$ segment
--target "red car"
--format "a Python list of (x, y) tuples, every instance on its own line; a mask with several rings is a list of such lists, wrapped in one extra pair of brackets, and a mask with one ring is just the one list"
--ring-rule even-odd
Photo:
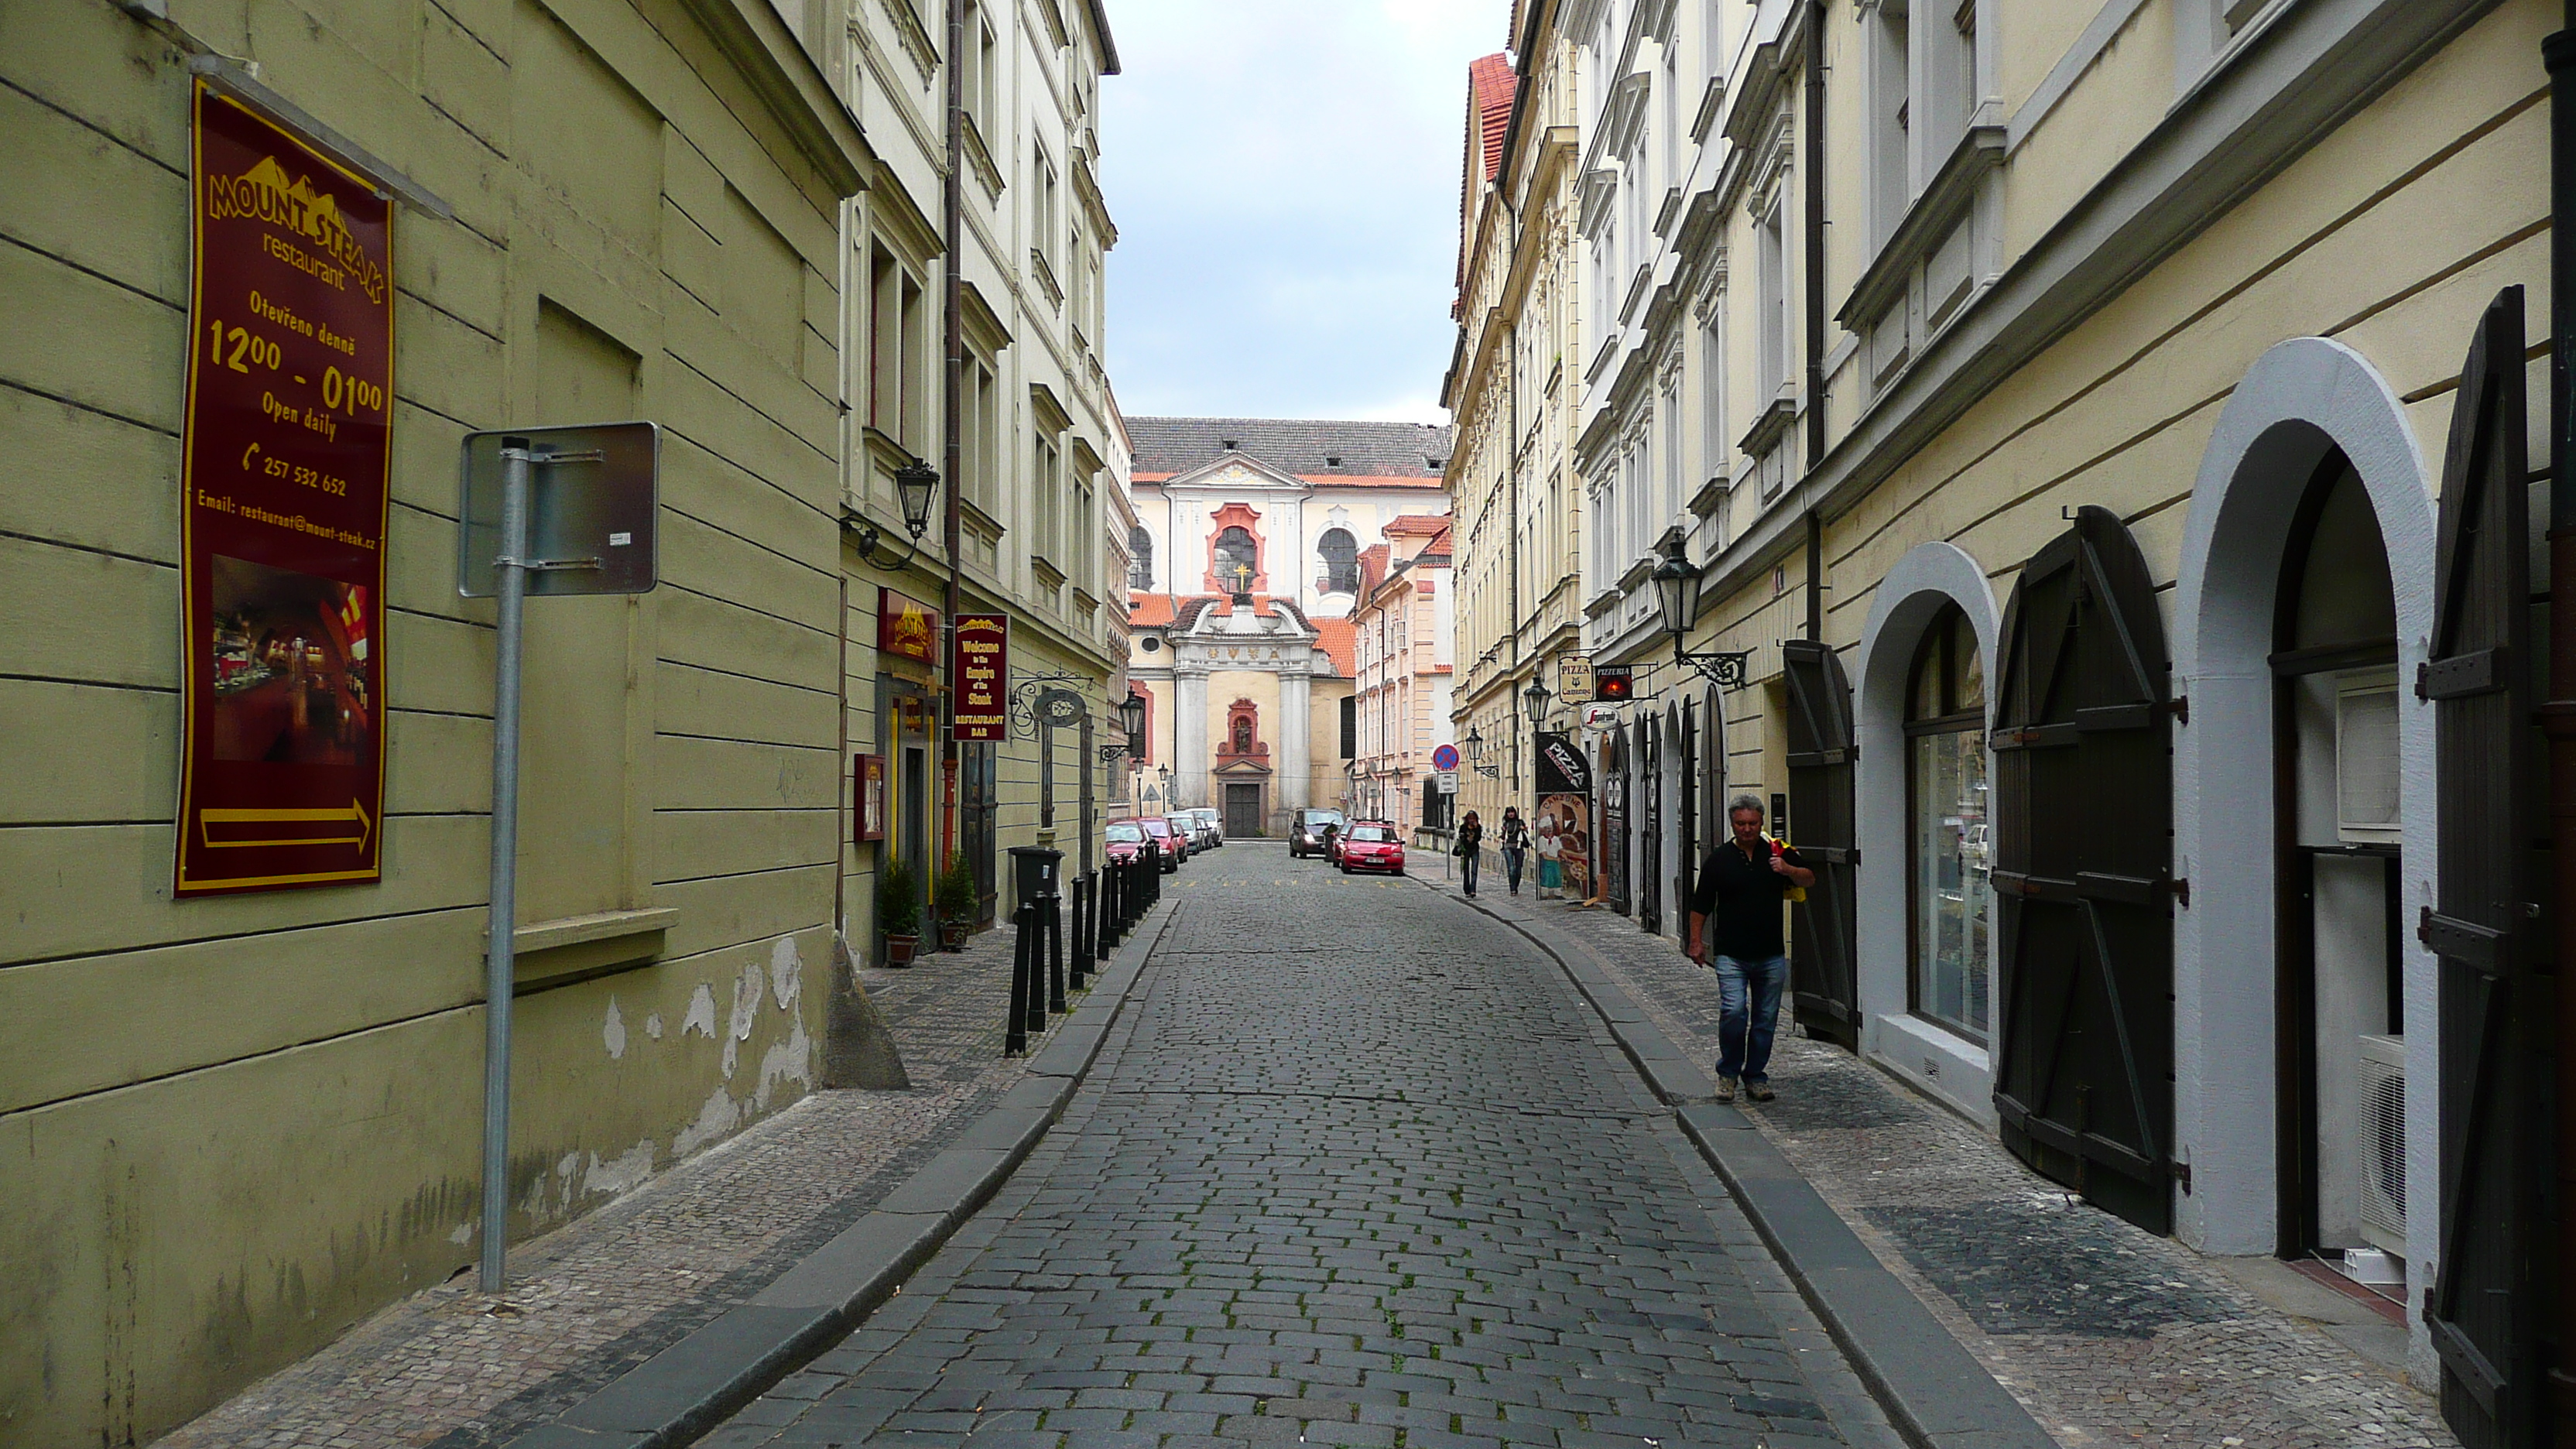
[(1141, 821), (1130, 819), (1109, 821), (1105, 829), (1107, 859), (1112, 865), (1129, 863), (1144, 850), (1148, 836)]
[(1140, 818), (1111, 822), (1112, 827), (1123, 825), (1136, 827), (1154, 844), (1159, 853), (1159, 868), (1162, 873), (1177, 873), (1182, 859), (1186, 843), (1177, 836), (1168, 820), (1160, 816)]
[(1405, 848), (1399, 831), (1388, 822), (1364, 821), (1353, 824), (1339, 842), (1338, 859), (1341, 871), (1346, 874), (1359, 870), (1378, 870), (1400, 876), (1405, 874)]

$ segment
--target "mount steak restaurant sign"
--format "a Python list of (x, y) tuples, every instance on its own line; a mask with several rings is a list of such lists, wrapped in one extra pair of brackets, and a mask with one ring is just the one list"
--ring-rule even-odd
[(179, 896), (378, 881), (386, 666), (381, 621), (392, 386), (392, 204), (382, 189), (264, 115), (200, 80), (194, 96), (193, 279), (183, 474), (184, 741), (174, 888)]

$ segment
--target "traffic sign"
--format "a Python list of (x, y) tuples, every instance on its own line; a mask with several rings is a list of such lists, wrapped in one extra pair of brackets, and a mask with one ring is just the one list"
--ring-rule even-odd
[(1459, 754), (1454, 745), (1444, 744), (1434, 749), (1431, 758), (1436, 770), (1445, 773), (1454, 773), (1459, 767)]
[(1435, 776), (1437, 793), (1448, 796), (1459, 794), (1460, 776), (1455, 770), (1441, 771)]

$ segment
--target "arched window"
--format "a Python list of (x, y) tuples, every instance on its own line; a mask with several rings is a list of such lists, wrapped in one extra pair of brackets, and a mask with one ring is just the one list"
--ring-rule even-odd
[(1230, 591), (1237, 587), (1239, 577), (1257, 577), (1260, 571), (1258, 543), (1249, 532), (1240, 526), (1229, 526), (1219, 534), (1213, 546), (1213, 572), (1220, 586)]
[(1129, 537), (1132, 558), (1128, 581), (1129, 587), (1135, 590), (1150, 591), (1153, 587), (1153, 539), (1151, 533), (1141, 525), (1131, 526)]
[(1324, 588), (1325, 592), (1356, 593), (1358, 586), (1357, 546), (1353, 535), (1346, 529), (1335, 527), (1322, 534), (1318, 543), (1318, 550), (1325, 572)]
[(1913, 1012), (1981, 1041), (1989, 1030), (1991, 888), (1989, 881), (1990, 837), (1982, 665), (1973, 628), (1959, 606), (1950, 603), (1928, 627), (1913, 662), (1907, 705), (1911, 998)]

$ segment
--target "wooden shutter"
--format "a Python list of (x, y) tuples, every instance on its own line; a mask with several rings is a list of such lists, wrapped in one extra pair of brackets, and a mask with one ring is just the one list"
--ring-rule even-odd
[(2171, 1227), (2172, 998), (2171, 765), (2167, 653), (2151, 579), (2135, 539), (2115, 514), (2090, 505), (2025, 567), (2008, 604), (1999, 654), (1993, 799), (2001, 965), (1995, 1094), (2005, 1146), (2043, 1173), (2075, 1187), (2090, 1201), (2159, 1235)]
[(1637, 784), (1642, 795), (1640, 860), (1637, 871), (1638, 918), (1641, 929), (1652, 934), (1662, 930), (1662, 829), (1666, 778), (1664, 770), (1666, 722), (1650, 709), (1639, 711), (1640, 764)]
[(1856, 872), (1859, 856), (1855, 839), (1854, 782), (1856, 763), (1850, 689), (1836, 653), (1818, 641), (1792, 640), (1783, 645), (1788, 694), (1788, 754), (1791, 840), (1817, 877), (1804, 902), (1793, 906), (1790, 981), (1796, 1018), (1813, 1035), (1856, 1049), (1859, 1021), (1856, 982)]
[(2437, 906), (2424, 911), (2418, 935), (2438, 960), (2441, 1256), (2426, 1319), (2443, 1367), (2442, 1411), (2467, 1449), (2536, 1443), (2543, 1385), (2542, 1180), (2550, 1157), (2544, 1126), (2550, 1081), (2541, 1069), (2550, 999), (2539, 969), (2537, 874), (2532, 845), (2540, 829), (2533, 735), (2522, 288), (2501, 292), (2484, 315), (2463, 368), (2443, 474), (2435, 629), (2415, 688), (2434, 708), (2440, 809)]

